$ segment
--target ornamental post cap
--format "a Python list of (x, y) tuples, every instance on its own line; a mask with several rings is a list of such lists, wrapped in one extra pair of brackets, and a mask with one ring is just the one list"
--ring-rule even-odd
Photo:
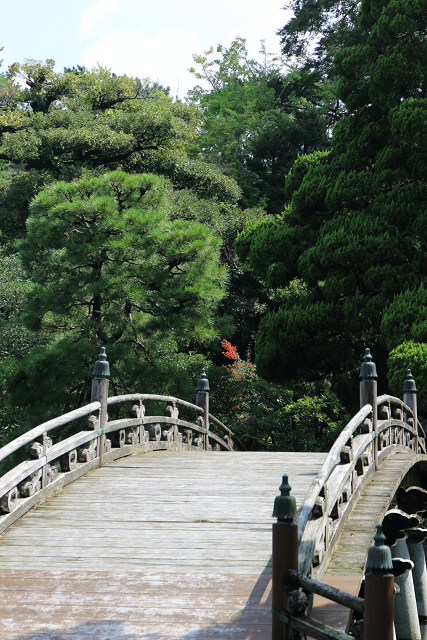
[(374, 362), (372, 362), (372, 357), (369, 348), (366, 348), (365, 351), (364, 361), (361, 366), (360, 372), (360, 376), (358, 376), (364, 380), (372, 380), (378, 377), (377, 374), (376, 366)]
[(200, 377), (197, 383), (197, 392), (200, 393), (207, 393), (210, 391), (209, 382), (206, 375), (205, 368), (203, 368), (201, 372)]
[(93, 376), (97, 379), (106, 379), (110, 374), (110, 369), (108, 361), (107, 363), (107, 358), (106, 351), (105, 347), (102, 347), (98, 359), (95, 363), (93, 371)]
[(282, 475), (282, 483), (279, 489), (282, 493), (275, 498), (274, 507), (272, 516), (277, 518), (278, 523), (283, 524), (292, 524), (294, 519), (298, 516), (297, 511), (296, 500), (294, 496), (290, 496), (291, 487), (288, 482), (288, 475)]
[(404, 382), (403, 391), (405, 393), (415, 393), (417, 392), (416, 385), (415, 381), (413, 377), (410, 369), (407, 370), (406, 378)]
[(383, 532), (383, 525), (377, 525), (377, 531), (373, 538), (375, 544), (368, 549), (368, 556), (365, 568), (370, 570), (373, 575), (382, 575), (394, 572), (393, 571), (393, 562), (390, 547), (385, 544), (386, 538)]

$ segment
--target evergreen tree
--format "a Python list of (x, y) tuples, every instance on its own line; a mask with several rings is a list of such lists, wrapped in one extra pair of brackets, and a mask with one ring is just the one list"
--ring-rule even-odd
[(282, 218), (247, 229), (238, 239), (238, 252), (249, 259), (270, 286), (282, 288), (290, 292), (287, 301), (262, 321), (257, 340), (257, 362), (260, 373), (269, 379), (284, 381), (294, 378), (318, 379), (332, 373), (338, 376), (356, 370), (365, 346), (371, 346), (380, 371), (384, 372), (388, 350), (381, 338), (381, 321), (385, 310), (399, 293), (418, 287), (427, 274), (426, 231), (427, 192), (425, 131), (427, 126), (427, 43), (427, 0), (382, 0), (378, 2), (363, 0), (359, 22), (366, 33), (366, 43), (338, 52), (335, 61), (339, 77), (339, 95), (349, 113), (335, 125), (331, 152), (302, 157), (296, 162), (287, 181), (287, 189), (292, 201)]
[(152, 385), (156, 376), (156, 360), (163, 354), (186, 352), (194, 346), (208, 342), (217, 334), (212, 315), (224, 293), (225, 269), (218, 264), (219, 240), (206, 226), (196, 222), (169, 219), (170, 206), (164, 179), (153, 175), (129, 175), (122, 172), (112, 172), (99, 177), (85, 178), (70, 183), (58, 182), (39, 194), (32, 203), (27, 236), (20, 243), (21, 260), (32, 284), (23, 302), (24, 326), (35, 333), (37, 341), (22, 361), (11, 357), (2, 365), (7, 374), (7, 402), (16, 407), (25, 402), (27, 420), (33, 423), (87, 401), (90, 393), (90, 365), (101, 346), (105, 346), (114, 366), (115, 391), (135, 391)]
[(299, 154), (330, 146), (327, 135), (327, 120), (320, 109), (311, 105), (307, 100), (298, 98), (293, 91), (295, 76), (294, 70), (286, 68), (285, 60), (267, 53), (263, 44), (261, 51), (263, 58), (262, 64), (249, 58), (244, 38), (236, 38), (228, 49), (219, 44), (215, 54), (212, 48), (203, 55), (192, 56), (199, 67), (190, 69), (199, 80), (204, 80), (209, 85), (208, 89), (197, 86), (189, 92), (188, 101), (201, 107), (203, 114), (200, 136), (193, 143), (193, 154), (200, 154), (212, 164), (220, 167), (238, 183), (242, 190), (241, 206), (246, 207), (264, 206), (269, 214), (282, 213), (285, 199), (285, 176)]
[(362, 0), (290, 0), (284, 8), (293, 10), (293, 16), (285, 26), (278, 32), (281, 38), (283, 56), (296, 56), (299, 72), (291, 86), (295, 94), (322, 108), (332, 126), (345, 112), (345, 107), (339, 99), (337, 85), (339, 78), (334, 62), (335, 55), (344, 48), (353, 46), (366, 41), (367, 33), (359, 24), (358, 16)]
[(56, 180), (71, 180), (89, 172), (100, 174), (110, 170), (122, 170), (132, 173), (152, 172), (167, 176), (177, 188), (193, 189), (200, 197), (234, 201), (241, 195), (234, 181), (201, 159), (190, 159), (185, 150), (186, 145), (197, 137), (200, 115), (196, 108), (171, 100), (165, 91), (134, 78), (118, 76), (103, 68), (90, 71), (82, 68), (61, 73), (54, 72), (54, 61), (27, 60), (24, 64), (15, 63), (8, 68), (6, 82), (0, 83), (0, 231), (12, 236), (23, 232), (28, 211), (28, 204), (42, 187)]

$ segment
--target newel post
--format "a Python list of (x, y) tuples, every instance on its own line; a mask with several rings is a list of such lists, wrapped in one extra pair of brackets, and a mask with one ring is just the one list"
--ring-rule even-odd
[(360, 373), (360, 408), (369, 403), (372, 407), (372, 413), (374, 440), (374, 456), (375, 470), (378, 471), (378, 441), (376, 436), (377, 432), (377, 419), (378, 415), (377, 404), (377, 373), (376, 366), (372, 359), (369, 348), (365, 348), (365, 352), (364, 361), (361, 366)]
[(210, 392), (209, 382), (206, 375), (205, 369), (203, 368), (198, 381), (197, 384), (196, 405), (204, 409), (203, 419), (204, 429), (204, 434), (203, 438), (204, 442), (204, 449), (207, 450), (209, 449), (209, 434), (208, 436), (209, 428), (209, 390)]
[(390, 548), (385, 543), (385, 538), (382, 525), (377, 525), (377, 531), (374, 537), (374, 545), (369, 548), (366, 566), (364, 614), (364, 640), (393, 640), (394, 612), (394, 581), (392, 557)]
[[(414, 423), (413, 426), (416, 432), (415, 441), (415, 448), (414, 446), (415, 453), (418, 453), (418, 432), (417, 409), (417, 393), (416, 384), (410, 369), (408, 369), (404, 383), (403, 392), (403, 401), (413, 412)], [(408, 417), (407, 415), (406, 421)]]
[[(101, 404), (99, 424), (99, 430), (105, 430), (107, 421), (107, 403), (108, 397), (110, 368), (107, 359), (106, 351), (104, 347), (102, 347), (98, 359), (95, 363), (94, 367), (91, 394), (91, 402), (99, 401)], [(105, 431), (103, 432), (98, 440), (98, 456), (100, 460), (99, 465), (102, 466), (105, 441)]]
[(297, 515), (296, 498), (289, 495), (291, 490), (287, 475), (282, 475), (281, 495), (276, 497), (272, 517), (277, 517), (277, 522), (272, 525), (272, 640), (291, 640), (291, 630), (285, 627), (285, 633), (283, 633), (283, 623), (281, 617), (283, 609), (287, 607), (288, 594), (284, 585), (284, 579), (288, 569), (298, 571), (298, 525), (293, 522)]

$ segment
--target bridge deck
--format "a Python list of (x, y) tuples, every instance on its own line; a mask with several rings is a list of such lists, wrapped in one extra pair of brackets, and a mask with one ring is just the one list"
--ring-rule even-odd
[(297, 502), (301, 503), (313, 477), (319, 470), (327, 454), (257, 453), (158, 452), (123, 459), (91, 472), (21, 519), (0, 538), (0, 637), (5, 640), (155, 640), (166, 638), (201, 640), (215, 638), (245, 640), (270, 638), (271, 541), (272, 507), (283, 473), (288, 473)]

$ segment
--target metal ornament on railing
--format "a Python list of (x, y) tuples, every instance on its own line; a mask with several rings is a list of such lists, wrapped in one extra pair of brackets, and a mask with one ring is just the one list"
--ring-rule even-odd
[(97, 379), (106, 379), (110, 374), (110, 367), (107, 358), (106, 351), (105, 347), (102, 347), (98, 359), (95, 363), (93, 373), (92, 375)]
[(296, 500), (294, 496), (290, 496), (291, 487), (288, 482), (288, 475), (282, 475), (282, 483), (279, 489), (282, 493), (275, 498), (274, 507), (272, 517), (276, 517), (279, 524), (292, 524), (294, 519), (298, 516), (297, 511)]
[(415, 393), (417, 392), (416, 385), (415, 381), (413, 377), (410, 369), (408, 369), (406, 374), (406, 378), (404, 382), (403, 389), (403, 393)]
[(365, 352), (364, 361), (361, 366), (360, 373), (359, 377), (365, 380), (370, 380), (374, 379), (378, 377), (375, 363), (372, 361), (373, 359), (370, 353), (370, 349), (366, 347)]
[(200, 393), (207, 393), (210, 391), (209, 382), (206, 375), (205, 369), (203, 368), (197, 383), (197, 392)]
[(385, 544), (386, 538), (383, 532), (383, 526), (379, 524), (376, 528), (377, 531), (373, 538), (375, 544), (369, 548), (366, 566), (366, 570), (369, 570), (374, 575), (385, 575), (393, 572), (393, 565), (390, 547)]

